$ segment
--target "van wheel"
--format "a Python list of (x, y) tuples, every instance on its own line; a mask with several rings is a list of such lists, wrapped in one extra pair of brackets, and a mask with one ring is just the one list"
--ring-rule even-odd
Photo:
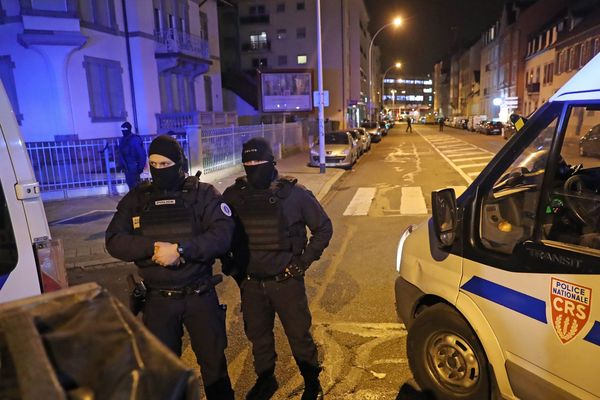
[(422, 389), (431, 391), (438, 399), (482, 399), (489, 398), (490, 388), (489, 368), (486, 356), (476, 335), (466, 321), (453, 309), (445, 304), (436, 304), (420, 313), (408, 332), (407, 341), (407, 349), (409, 364), (416, 380)]

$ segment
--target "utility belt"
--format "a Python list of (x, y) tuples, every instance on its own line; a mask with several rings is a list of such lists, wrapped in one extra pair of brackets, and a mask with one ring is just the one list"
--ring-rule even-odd
[(181, 299), (189, 295), (201, 295), (213, 288), (223, 280), (222, 275), (218, 274), (206, 279), (202, 279), (190, 285), (177, 288), (165, 288), (147, 287), (143, 281), (137, 281), (132, 274), (127, 277), (130, 290), (130, 309), (135, 316), (144, 309), (148, 296), (159, 296), (167, 298)]
[(201, 295), (207, 292), (221, 282), (223, 279), (222, 275), (218, 274), (210, 277), (209, 279), (204, 279), (187, 286), (176, 288), (158, 288), (148, 287), (147, 292), (150, 295), (155, 295), (170, 298), (183, 298), (189, 295)]

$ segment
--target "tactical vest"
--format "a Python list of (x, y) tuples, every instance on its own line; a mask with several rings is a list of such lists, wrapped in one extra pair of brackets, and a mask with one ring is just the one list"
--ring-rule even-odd
[(134, 223), (134, 233), (146, 237), (159, 241), (174, 243), (188, 240), (199, 233), (197, 229), (198, 225), (196, 220), (195, 207), (197, 195), (198, 181), (197, 177), (187, 177), (182, 190), (167, 194), (154, 190), (150, 184), (138, 189), (139, 196), (138, 223)]
[(288, 222), (283, 211), (283, 202), (290, 194), (297, 181), (295, 178), (283, 177), (275, 181), (268, 189), (262, 190), (254, 189), (247, 185), (245, 180), (236, 180), (236, 188), (238, 189), (237, 204), (233, 204), (238, 216), (242, 223), (248, 239), (248, 248), (252, 250), (273, 251), (292, 251), (292, 240)]

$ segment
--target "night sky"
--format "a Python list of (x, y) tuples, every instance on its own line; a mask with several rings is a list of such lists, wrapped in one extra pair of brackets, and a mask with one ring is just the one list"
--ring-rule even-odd
[(469, 45), (479, 38), (481, 32), (489, 27), (499, 18), (504, 0), (365, 0), (366, 5), (371, 19), (369, 29), (372, 35), (385, 24), (391, 22), (396, 15), (401, 16), (404, 24), (398, 29), (391, 27), (387, 28), (377, 36), (375, 43), (382, 49), (382, 70), (388, 69), (397, 59), (403, 63), (403, 74), (424, 75), (433, 72), (433, 65), (443, 57), (455, 51), (457, 47)]

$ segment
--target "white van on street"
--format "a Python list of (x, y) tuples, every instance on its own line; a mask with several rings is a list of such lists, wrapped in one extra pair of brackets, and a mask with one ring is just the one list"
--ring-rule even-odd
[(62, 246), (60, 240), (52, 240), (40, 194), (40, 188), (33, 171), (30, 160), (8, 97), (0, 81), (0, 303), (31, 296), (66, 287), (67, 283)]
[(408, 329), (407, 349), (410, 366), (419, 385), (441, 399), (600, 399), (600, 159), (579, 154), (579, 138), (600, 125), (600, 56), (596, 56), (531, 117), (498, 153), (458, 200), (452, 188), (432, 193), (432, 219), (418, 226), (410, 226), (401, 236), (397, 252), (396, 310)]

